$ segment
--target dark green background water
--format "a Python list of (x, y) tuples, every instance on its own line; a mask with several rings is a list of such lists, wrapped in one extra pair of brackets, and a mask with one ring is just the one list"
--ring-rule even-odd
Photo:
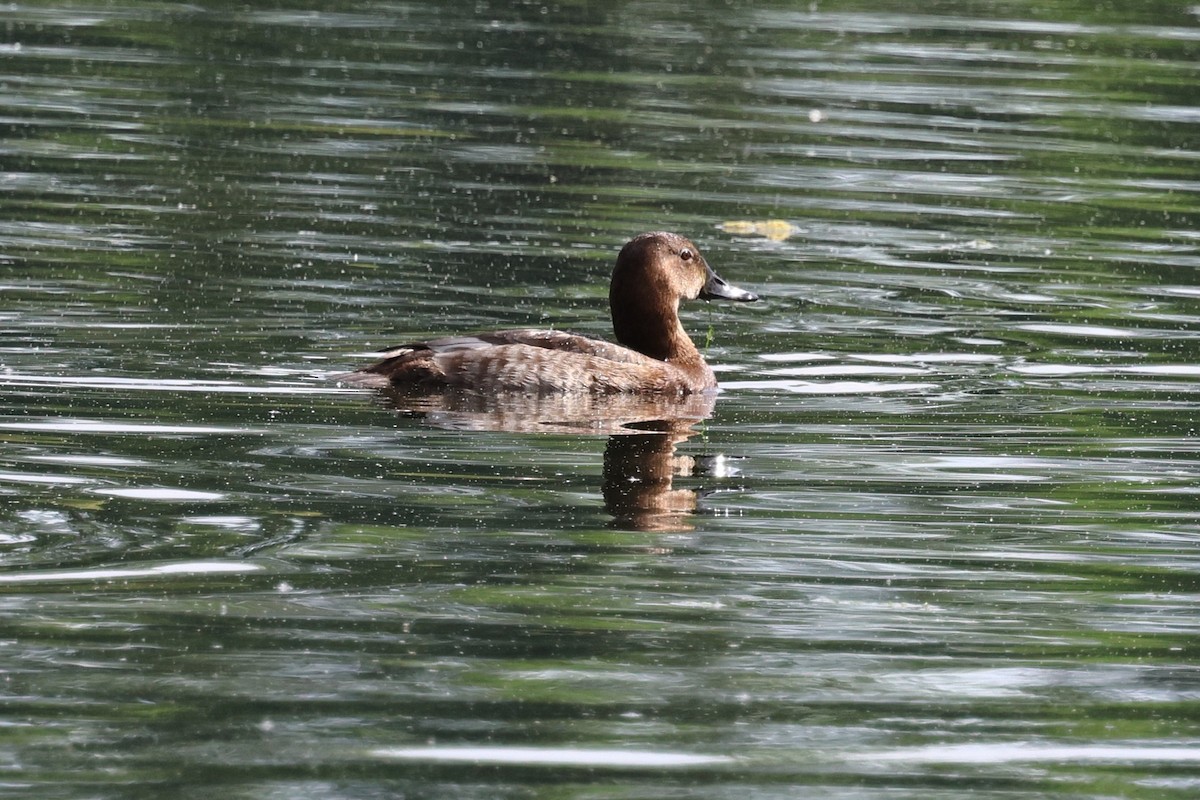
[[(871, 798), (1193, 798), (1200, 790), (1200, 396), (1200, 12), (1189, 2), (1017, 2), (589, 3), (26, 4), (0, 7), (0, 794), (35, 797)], [(607, 278), (617, 248), (636, 232), (666, 228), (691, 236), (725, 277), (765, 296), (756, 306), (690, 308), (685, 318), (725, 387), (707, 421), (666, 436), (611, 436), (578, 424), (631, 410), (512, 406), (482, 417), (442, 411), (422, 420), (330, 380), (376, 348), (437, 333), (537, 324), (608, 337)]]

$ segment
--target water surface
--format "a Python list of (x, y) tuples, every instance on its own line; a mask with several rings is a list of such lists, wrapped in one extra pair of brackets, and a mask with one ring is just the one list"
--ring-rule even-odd
[[(378, 797), (577, 797), (1192, 798), (1200, 787), (1200, 525), (1196, 426), (1200, 368), (1199, 13), (1183, 2), (1120, 8), (1071, 3), (693, 3), (555, 4), (309, 3), (287, 6), (86, 3), (4, 7), (0, 87), (0, 632), (5, 716), (0, 759), (11, 794), (41, 797)], [(722, 276), (765, 296), (754, 306), (689, 306), (684, 317), (725, 387), (711, 407), (451, 404), (420, 410), (334, 383), (375, 349), (437, 333), (545, 325), (607, 338), (607, 277), (620, 244), (647, 229), (675, 229), (696, 240)]]

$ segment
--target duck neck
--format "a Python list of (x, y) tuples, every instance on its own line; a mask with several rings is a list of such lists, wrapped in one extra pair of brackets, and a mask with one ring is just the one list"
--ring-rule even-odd
[(662, 308), (648, 308), (637, 305), (625, 306), (613, 303), (612, 312), (614, 332), (619, 343), (652, 358), (670, 363), (685, 368), (692, 365), (703, 365), (703, 358), (683, 328), (675, 308), (671, 314), (664, 314)]

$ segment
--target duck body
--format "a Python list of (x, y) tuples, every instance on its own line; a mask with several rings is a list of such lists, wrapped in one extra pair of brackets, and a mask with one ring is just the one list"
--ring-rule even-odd
[(369, 386), (421, 389), (455, 388), (507, 392), (583, 392), (606, 393), (646, 392), (683, 394), (715, 388), (716, 382), (711, 369), (702, 360), (690, 369), (660, 361), (623, 346), (562, 331), (530, 329), (515, 329), (408, 344), (381, 352), (381, 360), (347, 377), (349, 381)]
[(726, 284), (709, 266), (694, 244), (676, 233), (652, 232), (635, 237), (620, 250), (610, 286), (610, 305), (617, 344), (560, 331), (519, 329), (443, 338), (381, 350), (379, 361), (339, 378), (345, 382), (381, 388), (428, 390), (455, 388), (485, 392), (549, 393), (554, 392), (689, 394), (717, 389), (714, 374), (682, 327), (677, 312), (682, 299), (722, 299), (745, 302), (757, 300), (757, 295)]

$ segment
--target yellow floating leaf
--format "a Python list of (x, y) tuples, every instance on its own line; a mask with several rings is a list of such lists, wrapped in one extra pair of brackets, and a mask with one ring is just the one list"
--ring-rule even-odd
[(772, 241), (783, 241), (798, 232), (797, 228), (786, 220), (773, 219), (775, 220), (753, 221), (744, 220), (736, 221), (727, 221), (717, 226), (723, 231), (737, 235), (757, 235), (762, 236)]
[(725, 232), (737, 235), (747, 235), (755, 233), (755, 223), (751, 221), (727, 221), (720, 224), (718, 227)]

